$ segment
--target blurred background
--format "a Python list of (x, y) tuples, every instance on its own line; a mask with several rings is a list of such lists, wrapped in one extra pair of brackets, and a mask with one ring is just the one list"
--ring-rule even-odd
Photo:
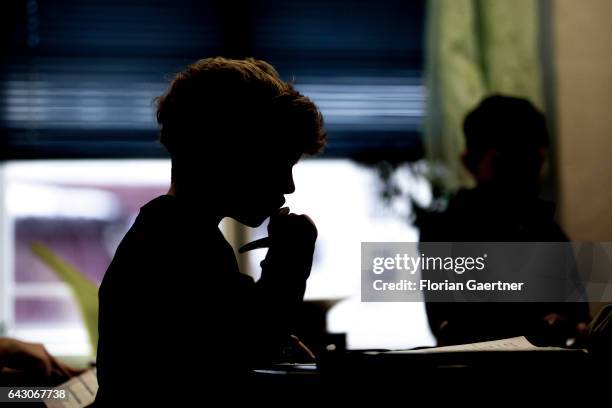
[[(296, 193), (286, 198), (292, 211), (311, 214), (320, 232), (306, 299), (328, 307), (327, 331), (346, 333), (350, 348), (403, 348), (434, 345), (422, 303), (360, 303), (360, 248), (363, 241), (417, 241), (420, 234), (414, 224), (414, 207), (429, 207), (437, 196), (472, 183), (457, 159), (463, 150), (461, 130), (462, 117), (488, 94), (498, 92), (527, 98), (546, 113), (553, 138), (544, 194), (557, 202), (559, 221), (573, 241), (612, 241), (612, 160), (612, 46), (612, 3), (607, 0), (432, 0), (428, 1), (312, 0), (197, 1), (193, 0), (118, 1), (100, 0), (65, 1), (6, 0), (0, 6), (2, 52), (0, 74), (0, 334), (43, 343), (53, 355), (88, 356), (94, 353), (73, 292), (30, 248), (40, 241), (98, 285), (121, 239), (144, 203), (168, 190), (171, 163), (157, 139), (153, 99), (164, 91), (169, 78), (189, 63), (208, 56), (253, 57), (270, 61), (285, 80), (290, 80), (322, 109), (330, 141), (323, 155), (302, 161), (295, 168)], [(265, 225), (253, 231), (225, 221), (221, 228), (234, 247), (266, 234)], [(264, 249), (238, 259), (243, 270), (255, 277)], [(160, 320), (160, 330), (190, 331)]]

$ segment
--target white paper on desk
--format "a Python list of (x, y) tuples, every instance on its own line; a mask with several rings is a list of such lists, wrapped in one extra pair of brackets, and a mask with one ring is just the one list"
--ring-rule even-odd
[(91, 405), (94, 401), (98, 388), (98, 384), (95, 369), (91, 369), (78, 376), (72, 378), (68, 381), (54, 388), (66, 390), (69, 396), (66, 401), (44, 401), (48, 408), (83, 408)]
[(400, 350), (388, 352), (386, 353), (401, 354), (422, 354), (442, 352), (458, 352), (481, 351), (520, 351), (543, 350), (552, 350), (556, 351), (561, 350), (567, 350), (556, 347), (538, 347), (530, 343), (524, 336), (517, 337), (483, 342), (457, 345), (423, 349), (415, 350)]

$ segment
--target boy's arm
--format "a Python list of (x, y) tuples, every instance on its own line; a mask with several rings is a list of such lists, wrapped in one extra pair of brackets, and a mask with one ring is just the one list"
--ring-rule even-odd
[(257, 302), (259, 306), (260, 319), (269, 335), (267, 339), (270, 347), (275, 344), (282, 344), (288, 337), (297, 317), (303, 298), (306, 286), (306, 281), (310, 274), (317, 235), (317, 230), (311, 219), (307, 215), (285, 214), (281, 213), (271, 217), (268, 229), (269, 235), (269, 248), (266, 258), (261, 262), (262, 270), (261, 278), (257, 283)]
[(262, 268), (262, 273), (259, 285), (267, 287), (273, 290), (281, 301), (301, 303), (305, 289), (306, 281), (310, 274), (317, 235), (316, 227), (310, 218), (305, 215), (286, 214), (271, 217), (268, 229), (269, 233), (270, 245), (267, 255), (261, 264)]

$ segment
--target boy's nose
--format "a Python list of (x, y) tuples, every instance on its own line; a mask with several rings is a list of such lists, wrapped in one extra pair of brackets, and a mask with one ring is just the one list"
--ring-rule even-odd
[(292, 174), (289, 174), (287, 178), (286, 183), (284, 194), (292, 194), (294, 191), (295, 193), (295, 186)]

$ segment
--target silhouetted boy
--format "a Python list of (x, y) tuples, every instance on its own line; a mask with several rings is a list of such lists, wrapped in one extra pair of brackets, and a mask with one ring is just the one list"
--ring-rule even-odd
[[(236, 391), (227, 398), (240, 395), (242, 385), (252, 367), (275, 359), (286, 341), (297, 308), (302, 301), (311, 266), (317, 231), (309, 217), (278, 210), (285, 202), (284, 195), (295, 191), (291, 170), (303, 154), (315, 154), (321, 150), (326, 138), (320, 113), (310, 100), (296, 91), (291, 84), (282, 81), (272, 66), (263, 61), (252, 59), (237, 60), (211, 58), (198, 61), (176, 75), (166, 93), (157, 100), (157, 120), (161, 128), (161, 141), (172, 158), (172, 183), (168, 194), (158, 197), (141, 208), (140, 214), (120, 245), (100, 287), (100, 316), (97, 364), (100, 387), (97, 401), (99, 405), (117, 406), (128, 401), (138, 402), (202, 400), (228, 386)], [(248, 226), (257, 227), (269, 216), (269, 250), (263, 262), (261, 279), (256, 283), (238, 270), (234, 252), (217, 227), (224, 217), (231, 217)]]
[[(487, 98), (465, 118), (464, 125), (466, 150), (462, 157), (465, 166), (473, 176), (477, 184), (475, 188), (462, 190), (452, 199), (445, 212), (424, 214), (420, 221), (421, 232), (420, 241), (426, 242), (567, 242), (568, 238), (554, 219), (554, 205), (539, 198), (545, 156), (548, 145), (548, 133), (544, 116), (525, 99), (496, 95)], [(577, 331), (585, 331), (588, 318), (588, 306), (584, 303), (459, 303), (452, 304), (427, 302), (427, 311), (431, 329), (440, 344), (455, 344), (526, 335), (536, 342), (565, 345), (565, 338), (578, 335)]]

